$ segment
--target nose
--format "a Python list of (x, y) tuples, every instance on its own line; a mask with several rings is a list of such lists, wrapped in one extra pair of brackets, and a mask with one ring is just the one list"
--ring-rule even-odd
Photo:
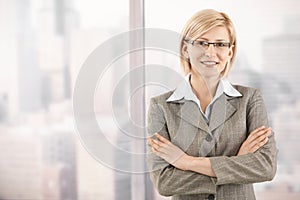
[(209, 44), (209, 45), (205, 51), (205, 55), (209, 57), (216, 55), (216, 49), (214, 45), (213, 44)]

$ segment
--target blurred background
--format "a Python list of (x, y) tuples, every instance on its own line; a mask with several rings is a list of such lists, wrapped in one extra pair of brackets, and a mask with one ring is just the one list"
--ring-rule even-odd
[[(278, 169), (277, 175), (272, 182), (255, 184), (257, 200), (300, 199), (300, 155), (297, 147), (300, 143), (299, 125), (300, 117), (300, 60), (299, 56), (300, 38), (300, 2), (296, 0), (246, 0), (242, 1), (202, 0), (168, 0), (109, 0), (0, 0), (0, 178), (0, 199), (53, 200), (138, 199), (163, 199), (153, 189), (147, 173), (140, 175), (120, 172), (104, 165), (92, 157), (83, 146), (75, 127), (72, 104), (72, 96), (77, 76), (82, 65), (89, 55), (102, 43), (117, 34), (139, 27), (161, 28), (180, 32), (185, 23), (196, 11), (206, 8), (211, 8), (226, 12), (232, 19), (236, 27), (238, 39), (238, 51), (237, 58), (229, 79), (234, 83), (243, 84), (261, 89), (268, 111), (270, 124), (275, 132), (279, 150)], [(124, 55), (110, 65), (104, 74), (95, 93), (95, 111), (99, 124), (103, 126), (106, 135), (110, 142), (126, 150), (144, 149), (144, 144), (131, 142), (132, 138), (126, 136), (120, 131), (112, 118), (111, 99), (115, 85), (131, 68), (135, 55)], [(140, 122), (143, 126), (150, 97), (167, 90), (158, 85), (145, 88), (141, 106), (132, 106), (127, 100), (131, 90), (124, 91), (123, 97), (119, 95), (115, 105), (121, 107), (131, 106), (131, 112), (143, 113)], [(178, 57), (166, 52), (155, 50), (145, 50), (141, 62), (148, 65), (159, 64), (181, 73)], [(117, 167), (133, 162), (128, 158), (121, 157), (113, 152), (108, 152)], [(172, 77), (162, 73), (159, 77), (172, 80)], [(117, 49), (111, 48), (106, 51), (113, 54)]]

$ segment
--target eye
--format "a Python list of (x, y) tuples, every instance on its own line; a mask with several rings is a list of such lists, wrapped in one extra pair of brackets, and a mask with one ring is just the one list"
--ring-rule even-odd
[(227, 47), (229, 45), (226, 43), (219, 42), (221, 43), (215, 43), (217, 47)]
[(216, 45), (214, 46), (219, 47), (230, 47), (230, 43), (219, 42), (214, 44)]
[(206, 46), (205, 47), (209, 46), (209, 43), (205, 41), (199, 41), (198, 44), (202, 46)]

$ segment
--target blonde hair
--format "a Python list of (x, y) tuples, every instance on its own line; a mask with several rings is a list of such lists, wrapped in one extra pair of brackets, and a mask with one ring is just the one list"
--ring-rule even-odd
[(221, 74), (226, 77), (231, 69), (236, 53), (236, 34), (234, 26), (227, 14), (211, 9), (207, 9), (198, 12), (191, 17), (187, 22), (183, 29), (181, 34), (180, 45), (180, 62), (182, 67), (185, 74), (189, 73), (191, 69), (191, 65), (189, 61), (185, 58), (182, 51), (185, 40), (195, 40), (197, 39), (206, 32), (215, 27), (220, 26), (227, 28), (231, 45), (234, 45), (233, 49), (233, 53), (232, 57)]

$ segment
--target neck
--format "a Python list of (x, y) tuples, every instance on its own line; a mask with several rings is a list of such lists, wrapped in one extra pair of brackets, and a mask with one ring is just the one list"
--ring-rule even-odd
[(214, 96), (215, 96), (219, 81), (220, 81), (220, 76), (210, 76), (208, 77), (202, 76), (198, 74), (193, 74), (192, 72), (191, 76), (191, 80), (190, 81), (194, 92), (199, 99), (206, 98), (210, 98), (208, 99), (212, 100)]

